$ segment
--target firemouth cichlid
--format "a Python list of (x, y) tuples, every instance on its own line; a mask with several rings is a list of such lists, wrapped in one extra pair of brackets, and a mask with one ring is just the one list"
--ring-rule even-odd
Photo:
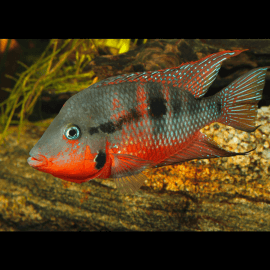
[(268, 67), (262, 67), (251, 70), (211, 97), (202, 98), (215, 79), (223, 61), (233, 56), (240, 54), (242, 50), (216, 52), (197, 61), (183, 64), (177, 67), (155, 71), (140, 72), (112, 77), (92, 85), (68, 99), (44, 134), (30, 152), (30, 156), (27, 161), (34, 168), (65, 180), (80, 183), (96, 178), (106, 179), (110, 178), (114, 180), (118, 189), (123, 193), (133, 193), (138, 190), (147, 178), (142, 172), (147, 168), (166, 166), (194, 159), (204, 159), (248, 154), (248, 152), (237, 153), (224, 150), (199, 130), (215, 121), (248, 132), (252, 132), (256, 130), (255, 121), (257, 110), (257, 104), (261, 98)]

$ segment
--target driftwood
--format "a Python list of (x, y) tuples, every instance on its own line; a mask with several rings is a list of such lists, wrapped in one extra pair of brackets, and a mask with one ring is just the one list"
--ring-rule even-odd
[[(269, 185), (270, 165), (269, 138), (270, 125), (269, 116), (269, 109), (264, 107), (260, 112), (259, 122), (263, 124), (255, 133), (257, 145), (257, 149), (247, 163), (238, 161), (237, 157), (216, 159), (201, 164), (194, 162), (185, 163), (187, 168), (197, 168), (212, 173), (211, 178), (209, 173), (204, 176), (186, 178), (184, 187), (178, 186), (180, 190), (169, 188), (172, 184), (168, 173), (164, 172), (163, 178), (157, 183), (162, 183), (162, 187), (153, 185), (153, 181), (132, 196), (121, 195), (110, 181), (93, 180), (82, 184), (69, 183), (44, 173), (35, 170), (27, 164), (28, 153), (46, 129), (31, 125), (26, 127), (19, 142), (16, 141), (17, 129), (12, 127), (11, 132), (4, 144), (0, 146), (0, 230), (99, 230), (103, 231), (132, 230), (193, 230), (197, 231), (218, 230), (270, 230), (270, 189)], [(100, 57), (94, 60), (89, 67), (96, 71), (100, 78), (114, 75), (136, 71), (153, 70), (179, 65), (183, 62), (196, 60), (208, 54), (213, 53), (221, 49), (243, 49), (250, 48), (250, 50), (224, 62), (222, 76), (218, 76), (215, 87), (223, 87), (240, 75), (250, 69), (259, 66), (270, 65), (270, 52), (269, 41), (250, 40), (246, 41), (232, 40), (176, 40), (162, 41), (156, 40), (120, 56)], [(217, 173), (213, 179), (213, 172)]]

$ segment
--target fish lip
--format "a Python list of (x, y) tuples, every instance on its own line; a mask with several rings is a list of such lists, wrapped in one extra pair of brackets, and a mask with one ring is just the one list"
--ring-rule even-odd
[(40, 155), (32, 156), (30, 153), (30, 157), (27, 160), (28, 164), (33, 167), (46, 167), (48, 165), (48, 161), (46, 157), (42, 155)]

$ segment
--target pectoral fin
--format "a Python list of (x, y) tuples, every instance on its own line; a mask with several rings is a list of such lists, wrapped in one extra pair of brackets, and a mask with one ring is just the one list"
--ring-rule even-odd
[(125, 154), (112, 154), (112, 159), (113, 159), (111, 171), (111, 176), (115, 181), (117, 187), (121, 193), (133, 193), (137, 191), (142, 185), (147, 178), (144, 174), (140, 173), (146, 169), (155, 166), (155, 163), (151, 161), (140, 158), (136, 156)]

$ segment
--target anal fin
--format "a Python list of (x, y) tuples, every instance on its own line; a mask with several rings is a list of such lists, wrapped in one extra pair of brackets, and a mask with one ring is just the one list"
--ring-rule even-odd
[(206, 135), (199, 131), (197, 136), (193, 139), (192, 143), (188, 145), (183, 149), (179, 152), (168, 158), (161, 163), (156, 166), (158, 167), (175, 164), (186, 161), (194, 159), (204, 159), (222, 157), (226, 157), (240, 155), (244, 155), (254, 150), (254, 149), (251, 150), (246, 152), (240, 153), (233, 152), (222, 149), (215, 141), (208, 137)]

